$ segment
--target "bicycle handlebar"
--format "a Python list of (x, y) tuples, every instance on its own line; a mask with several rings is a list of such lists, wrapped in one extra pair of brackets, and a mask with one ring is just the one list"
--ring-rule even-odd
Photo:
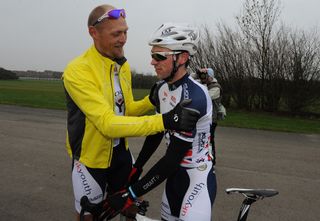
[[(103, 207), (103, 202), (97, 203), (91, 203), (88, 198), (87, 196), (83, 196), (80, 201), (80, 206), (81, 204), (82, 209), (80, 213), (80, 221), (82, 221), (84, 218), (84, 212), (88, 212), (92, 214), (93, 215), (93, 219), (98, 221), (101, 220), (105, 220), (105, 218), (113, 218), (108, 216), (108, 213), (104, 214), (105, 210)], [(139, 213), (141, 215), (145, 216), (147, 209), (149, 206), (149, 202), (145, 200), (137, 200), (134, 204), (137, 208), (137, 213)], [(103, 214), (102, 216), (100, 215)]]

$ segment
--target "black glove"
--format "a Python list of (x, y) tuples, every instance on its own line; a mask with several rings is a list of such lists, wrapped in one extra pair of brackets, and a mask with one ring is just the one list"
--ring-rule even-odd
[(103, 207), (113, 218), (115, 214), (121, 213), (130, 218), (135, 218), (135, 214), (137, 213), (137, 209), (135, 209), (132, 212), (132, 208), (135, 207), (135, 199), (127, 189), (124, 189), (111, 195), (107, 197), (104, 201)]
[(80, 214), (80, 221), (84, 221), (84, 213), (87, 212), (91, 213), (93, 217), (93, 220), (109, 220), (113, 218), (119, 214), (119, 212), (115, 212), (114, 209), (113, 209), (109, 207), (104, 208), (104, 203), (103, 201), (99, 203), (91, 203), (88, 198), (87, 196), (83, 196), (80, 201), (81, 209), (82, 207)]
[(142, 201), (138, 201), (136, 204), (136, 205), (138, 208), (138, 213), (143, 216), (145, 216), (149, 206), (149, 202), (145, 200), (140, 200)]
[(139, 179), (143, 171), (143, 169), (139, 167), (136, 167), (134, 164), (131, 171), (132, 172), (130, 172), (128, 180), (129, 186), (134, 183), (136, 183)]
[(163, 121), (165, 129), (175, 130), (180, 131), (192, 131), (195, 127), (200, 115), (199, 111), (195, 109), (184, 107), (193, 101), (191, 99), (187, 99), (182, 101), (177, 105), (176, 104), (175, 108), (168, 112), (162, 115), (163, 117)]

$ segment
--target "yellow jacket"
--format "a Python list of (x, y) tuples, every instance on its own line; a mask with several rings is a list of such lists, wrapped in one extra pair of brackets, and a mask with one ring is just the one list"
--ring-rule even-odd
[[(121, 67), (119, 71), (120, 86), (122, 90), (125, 103), (125, 116), (117, 116), (114, 112), (114, 82), (113, 84), (115, 62), (103, 56), (92, 45), (86, 52), (69, 63), (64, 72), (62, 77), (66, 93), (67, 101), (68, 118), (66, 147), (70, 156), (78, 160), (88, 167), (95, 168), (109, 168), (112, 156), (113, 138), (119, 138), (133, 136), (144, 136), (157, 133), (164, 130), (162, 115), (158, 115), (138, 117), (133, 117), (144, 114), (153, 108), (147, 96), (143, 99), (139, 101), (134, 101), (132, 93), (131, 82), (131, 73), (129, 65), (126, 61)], [(126, 139), (126, 146), (128, 149), (128, 144)]]

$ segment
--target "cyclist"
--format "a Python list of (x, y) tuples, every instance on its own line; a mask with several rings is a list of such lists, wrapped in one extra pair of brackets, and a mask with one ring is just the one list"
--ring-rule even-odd
[[(178, 220), (191, 221), (198, 220), (207, 221), (211, 220), (211, 212), (216, 193), (216, 179), (213, 165), (209, 153), (210, 126), (212, 118), (212, 103), (207, 90), (204, 86), (197, 82), (188, 74), (187, 69), (190, 59), (196, 52), (199, 39), (199, 33), (197, 29), (184, 24), (166, 23), (161, 26), (154, 34), (149, 43), (152, 47), (151, 51), (152, 61), (151, 63), (154, 67), (160, 81), (153, 87), (150, 97), (158, 112), (165, 113), (169, 111), (176, 106), (178, 102), (191, 98), (193, 102), (188, 107), (198, 110), (201, 115), (193, 131), (189, 133), (182, 132), (177, 130), (167, 130), (163, 133), (148, 136), (145, 141), (141, 151), (133, 168), (129, 187), (111, 196), (107, 197), (105, 204), (105, 208), (109, 208), (110, 211), (115, 213), (119, 211), (125, 212), (136, 198), (145, 194), (167, 179), (162, 199), (161, 214), (162, 220)], [(159, 145), (164, 136), (168, 146), (165, 154), (139, 181), (138, 179), (146, 162)]]
[[(67, 135), (66, 144), (68, 152), (72, 160), (72, 180), (75, 199), (76, 217), (79, 221), (81, 212), (80, 200), (84, 195), (88, 196), (90, 202), (97, 203), (101, 202), (105, 196), (105, 192), (112, 193), (120, 190), (125, 186), (132, 167), (132, 158), (125, 136), (144, 136), (157, 133), (167, 129), (191, 131), (194, 127), (198, 118), (197, 112), (179, 105), (168, 113), (150, 116), (134, 117), (142, 115), (153, 108), (148, 96), (139, 101), (134, 101), (132, 93), (130, 67), (124, 56), (123, 46), (126, 44), (128, 27), (125, 19), (126, 15), (124, 9), (117, 9), (110, 5), (101, 5), (92, 10), (88, 19), (88, 30), (94, 44), (84, 53), (70, 62), (66, 68), (62, 77), (66, 94), (68, 116), (67, 117)], [(93, 220), (91, 214), (85, 213), (85, 220)]]

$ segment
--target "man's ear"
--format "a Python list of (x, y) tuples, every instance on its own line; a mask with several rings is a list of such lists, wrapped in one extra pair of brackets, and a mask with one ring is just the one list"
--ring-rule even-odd
[(184, 52), (182, 53), (181, 53), (179, 57), (180, 61), (179, 63), (182, 64), (184, 64), (188, 61), (189, 57), (189, 53), (185, 52)]
[(98, 32), (96, 28), (92, 26), (89, 26), (88, 30), (90, 35), (93, 39), (97, 39), (97, 34)]

